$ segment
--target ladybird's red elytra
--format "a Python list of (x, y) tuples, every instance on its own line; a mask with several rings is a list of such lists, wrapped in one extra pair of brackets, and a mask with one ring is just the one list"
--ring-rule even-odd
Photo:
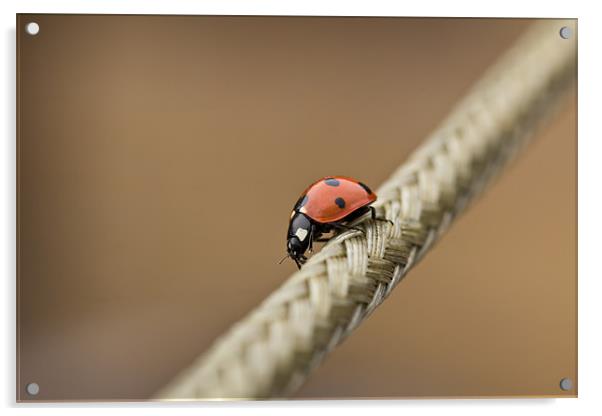
[(313, 183), (301, 194), (292, 211), (287, 235), (287, 248), (288, 256), (294, 260), (299, 268), (307, 259), (304, 254), (309, 248), (311, 252), (313, 242), (320, 241), (321, 236), (335, 229), (344, 229), (349, 221), (357, 218), (370, 211), (374, 220), (374, 208), (369, 206), (378, 198), (367, 185), (350, 177), (340, 176), (328, 176)]
[(372, 203), (376, 200), (376, 195), (364, 184), (350, 177), (338, 176), (333, 176), (320, 179), (309, 186), (302, 195), (300, 199), (300, 204), (294, 208), (319, 223), (326, 223), (335, 222), (340, 220), (357, 210)]

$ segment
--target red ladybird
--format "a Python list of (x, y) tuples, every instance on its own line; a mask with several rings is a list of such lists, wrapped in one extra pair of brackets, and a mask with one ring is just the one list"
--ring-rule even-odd
[(370, 211), (374, 219), (374, 208), (370, 206), (377, 198), (368, 186), (350, 177), (336, 176), (322, 178), (315, 182), (305, 190), (295, 205), (291, 215), (287, 236), (287, 248), (288, 256), (292, 258), (299, 268), (306, 261), (305, 252), (312, 249), (312, 243), (320, 240), (321, 235), (336, 229), (349, 229), (345, 224), (360, 217)]

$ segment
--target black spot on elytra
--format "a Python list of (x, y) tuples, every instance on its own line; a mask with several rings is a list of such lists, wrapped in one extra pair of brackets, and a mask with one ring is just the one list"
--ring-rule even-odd
[(333, 178), (328, 178), (324, 180), (325, 183), (330, 186), (336, 187), (340, 185), (340, 183), (337, 179)]
[(346, 204), (344, 199), (340, 197), (339, 197), (335, 199), (335, 203), (338, 207), (342, 209), (344, 208)]
[(370, 188), (368, 186), (361, 182), (358, 182), (359, 185), (369, 194), (373, 193), (372, 192)]

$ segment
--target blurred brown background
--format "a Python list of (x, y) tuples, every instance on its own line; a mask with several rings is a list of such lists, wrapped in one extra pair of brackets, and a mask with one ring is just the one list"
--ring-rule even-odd
[[(335, 174), (355, 176), (376, 189), (451, 109), (452, 105), (482, 73), (530, 24), (530, 20), (379, 18), (23, 15), (18, 16), (19, 217), (18, 384), (20, 400), (147, 399), (210, 345), (211, 341), (263, 299), (295, 269), (293, 262), (275, 264), (284, 253), (288, 215), (300, 192), (315, 178)], [(576, 112), (574, 91), (536, 140), (482, 199), (478, 200), (395, 292), (309, 379), (297, 398), (496, 395), (576, 395)], [(40, 23), (40, 34), (31, 37), (22, 30), (29, 20)], [(572, 377), (575, 388), (565, 393), (558, 388), (561, 377)], [(40, 384), (40, 394), (32, 399), (24, 391), (28, 382)]]

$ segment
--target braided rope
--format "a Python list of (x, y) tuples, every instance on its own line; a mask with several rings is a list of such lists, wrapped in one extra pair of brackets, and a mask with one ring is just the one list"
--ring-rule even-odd
[(212, 347), (156, 396), (162, 399), (231, 398), (260, 398), (288, 396), (294, 392), (329, 352), (346, 337), (386, 298), (405, 275), (422, 257), (474, 195), (478, 195), (488, 182), (525, 143), (535, 127), (554, 107), (575, 76), (576, 58), (576, 39), (563, 40), (557, 35), (561, 26), (575, 27), (572, 21), (549, 20), (537, 23), (482, 78), (442, 124), (377, 191), (379, 198), (375, 205), (378, 215), (391, 220), (393, 224), (367, 219), (358, 225), (364, 231), (351, 230), (336, 236), (254, 310), (215, 342)]

